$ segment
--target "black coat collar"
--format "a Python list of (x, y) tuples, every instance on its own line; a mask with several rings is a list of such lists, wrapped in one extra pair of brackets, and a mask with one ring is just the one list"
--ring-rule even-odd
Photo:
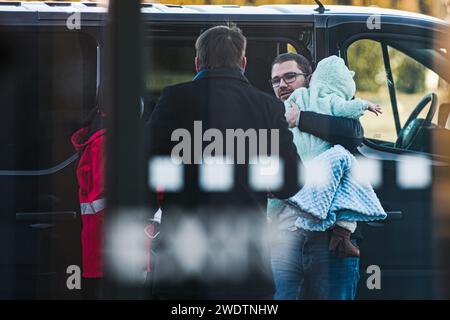
[(236, 68), (237, 69), (231, 68), (217, 68), (215, 69), (208, 69), (200, 71), (194, 79), (194, 80), (198, 80), (208, 78), (232, 78), (249, 83), (248, 79), (245, 76), (240, 69)]

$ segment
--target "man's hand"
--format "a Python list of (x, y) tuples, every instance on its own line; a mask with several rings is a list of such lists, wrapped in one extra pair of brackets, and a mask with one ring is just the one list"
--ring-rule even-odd
[(290, 107), (286, 110), (285, 114), (286, 120), (289, 126), (289, 128), (293, 128), (297, 126), (298, 124), (298, 120), (301, 112), (298, 106), (292, 101), (290, 103)]
[(380, 105), (376, 104), (369, 104), (368, 109), (369, 111), (373, 113), (377, 116), (380, 114), (382, 114), (382, 109)]

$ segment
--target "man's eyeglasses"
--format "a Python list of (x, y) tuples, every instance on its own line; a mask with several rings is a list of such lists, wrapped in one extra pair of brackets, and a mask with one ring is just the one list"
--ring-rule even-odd
[(291, 72), (285, 74), (281, 77), (275, 77), (269, 80), (269, 82), (273, 88), (279, 87), (281, 82), (281, 79), (283, 79), (286, 84), (289, 84), (295, 82), (298, 76), (302, 75), (306, 77), (309, 74), (305, 73), (299, 73)]

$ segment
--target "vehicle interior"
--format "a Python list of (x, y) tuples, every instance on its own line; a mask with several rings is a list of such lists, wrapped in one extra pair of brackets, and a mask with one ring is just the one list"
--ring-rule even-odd
[[(201, 29), (197, 27), (182, 35), (172, 36), (168, 30), (164, 33), (157, 29), (149, 33), (144, 48), (144, 59), (145, 69), (144, 78), (146, 91), (144, 95), (145, 99), (146, 117), (150, 115), (163, 88), (167, 86), (191, 80), (195, 75), (194, 61), (195, 55), (195, 49), (193, 45)], [(271, 63), (278, 54), (290, 51), (301, 53), (313, 63), (313, 57), (309, 48), (312, 46), (312, 30), (304, 27), (297, 31), (286, 34), (281, 31), (272, 30), (273, 35), (267, 35), (267, 37), (261, 37), (261, 33), (251, 27), (243, 25), (242, 29), (248, 40), (246, 53), (248, 62), (245, 75), (254, 86), (272, 95), (273, 91), (269, 84)], [(299, 37), (302, 41), (297, 40)]]
[[(431, 40), (425, 41), (421, 39), (384, 39), (371, 38), (357, 40), (349, 45), (347, 51), (347, 57), (350, 68), (357, 67), (355, 61), (355, 47), (364, 43), (381, 54), (374, 59), (380, 59), (378, 79), (372, 80), (386, 83), (385, 93), (389, 100), (384, 100), (375, 94), (373, 98), (384, 104), (386, 113), (380, 117), (387, 121), (391, 121), (390, 129), (394, 129), (395, 136), (385, 140), (381, 139), (375, 135), (370, 136), (370, 122), (365, 126), (363, 120), (363, 127), (369, 127), (368, 143), (376, 147), (380, 147), (393, 151), (398, 150), (428, 153), (433, 154), (433, 136), (438, 134), (446, 139), (450, 138), (450, 128), (446, 125), (449, 116), (448, 109), (449, 98), (446, 94), (450, 77), (449, 70), (445, 67), (449, 62), (449, 57), (447, 53), (448, 44), (436, 43)], [(416, 77), (422, 77), (423, 87), (419, 88), (408, 87), (403, 79), (407, 77)], [(402, 63), (412, 65), (418, 73), (408, 75), (401, 72)], [(356, 78), (358, 87), (358, 76)]]

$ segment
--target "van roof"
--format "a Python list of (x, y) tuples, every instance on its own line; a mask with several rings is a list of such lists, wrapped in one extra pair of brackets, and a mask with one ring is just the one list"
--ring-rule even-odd
[[(147, 13), (160, 14), (211, 14), (218, 15), (222, 14), (231, 15), (287, 15), (317, 15), (321, 14), (316, 11), (317, 5), (273, 5), (251, 6), (227, 5), (182, 5), (160, 4), (142, 3), (142, 12)], [(48, 2), (32, 1), (22, 2), (18, 1), (14, 2), (10, 2), (0, 1), (0, 12), (4, 11), (13, 12), (61, 12), (66, 13), (76, 11), (90, 13), (101, 13), (106, 12), (106, 8), (100, 3), (90, 2)], [(398, 10), (382, 8), (372, 6), (368, 7), (354, 6), (325, 5), (327, 11), (321, 15), (374, 15), (406, 17), (418, 19), (438, 23), (443, 23), (443, 20), (426, 15)]]

